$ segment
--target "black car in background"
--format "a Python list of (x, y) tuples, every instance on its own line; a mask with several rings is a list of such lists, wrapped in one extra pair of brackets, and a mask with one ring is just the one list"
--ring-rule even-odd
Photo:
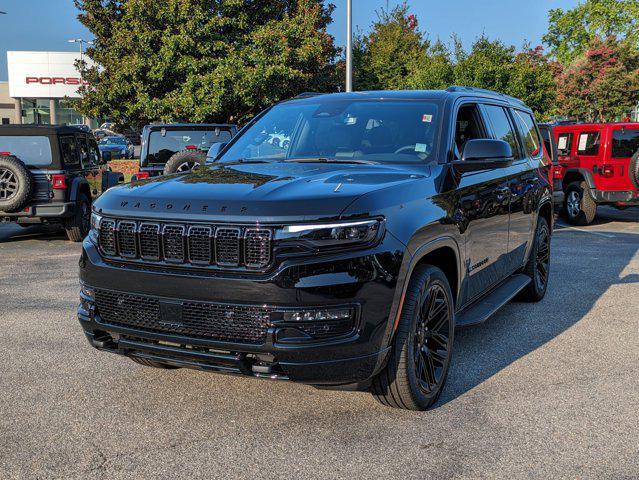
[(166, 173), (170, 173), (190, 171), (195, 164), (204, 164), (207, 152), (212, 145), (218, 143), (226, 144), (237, 134), (237, 126), (228, 124), (153, 124), (144, 126), (142, 133), (141, 140), (140, 169), (136, 178), (141, 179), (160, 175)]
[(106, 163), (111, 154), (101, 155), (92, 133), (74, 127), (48, 126), (9, 125), (0, 127), (0, 221), (16, 223), (20, 225), (44, 224), (59, 224), (63, 226), (70, 240), (80, 242), (89, 231), (90, 214), (92, 202), (106, 190), (124, 179), (122, 174), (109, 171)]
[[(426, 409), (436, 401), (444, 386), (453, 350), (455, 327), (482, 323), (510, 300), (540, 301), (548, 286), (553, 210), (548, 158), (531, 110), (519, 100), (493, 92), (454, 86), (446, 91), (364, 92), (306, 96), (277, 104), (256, 117), (209, 164), (187, 173), (148, 179), (112, 189), (94, 204), (91, 233), (85, 241), (80, 262), (81, 299), (77, 315), (90, 343), (98, 349), (128, 356), (140, 364), (161, 368), (184, 367), (263, 378), (292, 380), (324, 388), (371, 391), (382, 404), (405, 409)], [(152, 137), (146, 153), (157, 151)]]

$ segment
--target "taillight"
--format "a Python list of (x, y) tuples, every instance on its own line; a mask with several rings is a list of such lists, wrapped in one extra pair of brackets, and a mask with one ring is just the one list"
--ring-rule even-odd
[(611, 165), (604, 165), (601, 170), (601, 175), (606, 178), (610, 178), (614, 176), (614, 167)]
[(150, 177), (150, 172), (142, 171), (141, 171), (137, 173), (137, 180), (146, 179)]
[(66, 189), (67, 187), (66, 180), (66, 176), (62, 174), (54, 174), (56, 175), (52, 175), (52, 188), (55, 189)]
[(191, 150), (197, 149), (197, 146), (193, 145), (188, 145), (184, 148), (186, 149)]
[(0, 155), (5, 155), (10, 156), (11, 154), (11, 152), (5, 151), (0, 151)]
[(563, 171), (562, 167), (554, 167), (553, 170), (553, 177), (557, 179), (561, 179), (563, 176)]

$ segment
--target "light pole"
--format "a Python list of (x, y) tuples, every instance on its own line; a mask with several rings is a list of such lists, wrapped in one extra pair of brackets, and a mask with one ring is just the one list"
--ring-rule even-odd
[(93, 41), (89, 41), (79, 38), (75, 38), (77, 39), (69, 39), (68, 42), (71, 43), (79, 43), (80, 59), (81, 63), (83, 60), (83, 46), (86, 42), (87, 45), (93, 45)]
[(352, 34), (352, 0), (347, 0), (347, 26), (346, 49), (346, 92), (352, 92), (352, 79)]

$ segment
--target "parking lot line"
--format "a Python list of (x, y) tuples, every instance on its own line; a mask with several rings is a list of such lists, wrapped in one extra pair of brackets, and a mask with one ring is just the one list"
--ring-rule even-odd
[[(613, 238), (617, 237), (613, 234), (587, 230), (568, 225), (564, 224), (565, 223), (556, 222), (556, 224), (564, 229), (572, 230), (584, 233), (588, 233), (594, 235), (600, 236), (608, 238)], [(559, 232), (562, 230), (557, 230), (554, 232)]]

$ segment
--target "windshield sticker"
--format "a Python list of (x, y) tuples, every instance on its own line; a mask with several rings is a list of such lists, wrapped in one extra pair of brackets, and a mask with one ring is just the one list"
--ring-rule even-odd
[(588, 138), (588, 134), (581, 134), (580, 138), (579, 139), (579, 143), (578, 150), (581, 151), (585, 151), (587, 148)]
[(567, 142), (568, 138), (564, 136), (562, 137), (560, 137), (558, 143), (558, 149), (563, 150), (565, 150), (567, 146)]
[(415, 146), (415, 152), (421, 153), (425, 153), (427, 150), (427, 145), (425, 144), (417, 143)]
[(427, 123), (431, 123), (432, 121), (433, 116), (430, 114), (424, 114), (422, 118), (422, 122)]

